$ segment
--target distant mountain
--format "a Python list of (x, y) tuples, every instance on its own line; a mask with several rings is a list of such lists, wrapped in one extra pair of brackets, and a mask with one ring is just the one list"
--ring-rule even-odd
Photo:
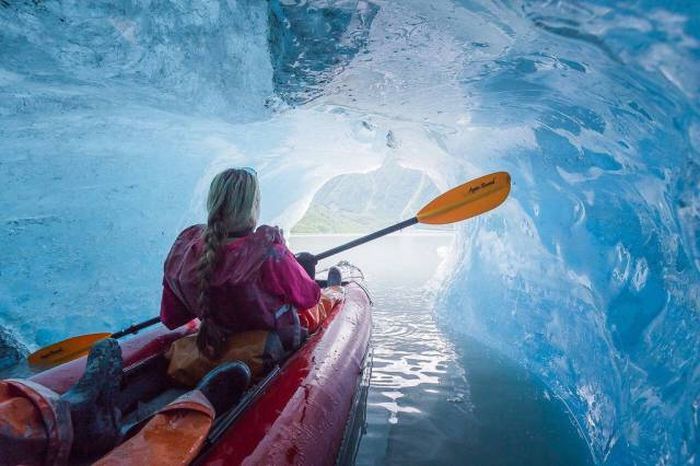
[(330, 180), (317, 192), (304, 216), (292, 229), (293, 234), (327, 233), (366, 233), (411, 217), (426, 203), (440, 193), (431, 179), (421, 171), (404, 168), (394, 162), (387, 162), (380, 168), (371, 172), (340, 175)]

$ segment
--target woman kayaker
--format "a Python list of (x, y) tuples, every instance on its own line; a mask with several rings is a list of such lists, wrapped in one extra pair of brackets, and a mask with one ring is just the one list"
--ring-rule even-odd
[[(251, 168), (231, 168), (217, 174), (211, 182), (207, 201), (208, 219), (206, 225), (194, 225), (184, 230), (175, 241), (165, 262), (161, 311), (161, 321), (170, 329), (176, 328), (198, 316), (202, 321), (198, 336), (176, 342), (169, 353), (171, 377), (185, 385), (192, 386), (207, 372), (224, 361), (242, 359), (251, 366), (254, 375), (258, 375), (285, 354), (298, 348), (309, 329), (313, 330), (325, 315), (317, 311), (321, 293), (319, 285), (314, 281), (316, 260), (310, 253), (303, 253), (296, 256), (286, 247), (282, 233), (278, 228), (264, 225), (257, 227), (260, 207), (260, 190), (256, 173)], [(257, 354), (257, 361), (246, 359), (241, 354)]]
[[(310, 253), (294, 256), (286, 246), (280, 229), (268, 226), (256, 227), (259, 215), (260, 193), (257, 177), (253, 169), (227, 169), (215, 176), (211, 183), (207, 201), (208, 224), (189, 227), (178, 236), (165, 262), (160, 320), (171, 330), (197, 317), (202, 321), (197, 336), (182, 338), (173, 343), (166, 355), (170, 360), (168, 371), (171, 377), (182, 384), (197, 387), (191, 392), (162, 410), (138, 433), (96, 463), (101, 466), (143, 464), (188, 464), (201, 448), (215, 416), (228, 409), (248, 384), (232, 384), (230, 373), (242, 380), (241, 370), (250, 368), (253, 376), (262, 375), (267, 365), (279, 362), (285, 354), (298, 348), (307, 332), (315, 330), (341, 295), (329, 287), (322, 296), (320, 286), (314, 281), (316, 260)], [(333, 267), (329, 273), (329, 285), (340, 285), (340, 272)]]

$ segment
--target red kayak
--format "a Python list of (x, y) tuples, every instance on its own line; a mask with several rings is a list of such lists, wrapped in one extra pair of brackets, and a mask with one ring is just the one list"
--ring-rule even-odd
[[(367, 292), (359, 282), (344, 284), (345, 298), (335, 305), (322, 325), (291, 357), (248, 390), (236, 407), (217, 419), (195, 464), (328, 464), (353, 462), (359, 440), (359, 427), (363, 424), (370, 363), (371, 303)], [(135, 426), (156, 409), (179, 395), (179, 391), (171, 386), (165, 372), (166, 362), (163, 355), (173, 341), (196, 331), (196, 324), (191, 323), (172, 331), (162, 327), (120, 343), (125, 367), (121, 406), (125, 419)], [(83, 357), (33, 376), (32, 380), (61, 393), (67, 391), (82, 375), (87, 360)]]

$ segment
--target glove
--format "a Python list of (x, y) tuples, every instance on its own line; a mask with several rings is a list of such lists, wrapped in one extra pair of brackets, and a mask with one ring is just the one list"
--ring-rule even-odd
[(311, 279), (315, 279), (315, 268), (318, 261), (314, 255), (310, 253), (306, 252), (302, 252), (294, 256), (297, 261), (307, 273)]

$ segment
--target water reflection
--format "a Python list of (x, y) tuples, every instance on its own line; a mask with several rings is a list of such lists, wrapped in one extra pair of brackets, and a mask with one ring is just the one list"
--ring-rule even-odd
[[(460, 339), (457, 347), (436, 322), (433, 300), (440, 263), (449, 253), (453, 236), (440, 234), (400, 235), (379, 240), (325, 261), (318, 266), (320, 270), (340, 259), (346, 259), (361, 267), (373, 292), (375, 303), (373, 318), (374, 361), (367, 407), (367, 431), (361, 442), (357, 464), (590, 464), (590, 455), (562, 404), (550, 394), (540, 382), (505, 358), (474, 341)], [(299, 236), (290, 238), (291, 248), (317, 253), (347, 241), (349, 236)]]

